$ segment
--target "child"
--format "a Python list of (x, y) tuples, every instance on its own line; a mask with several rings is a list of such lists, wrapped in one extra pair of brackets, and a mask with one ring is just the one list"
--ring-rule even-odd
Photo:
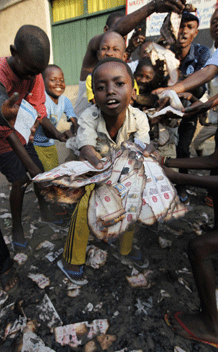
[[(98, 169), (103, 168), (100, 159), (108, 153), (111, 148), (119, 148), (122, 142), (129, 139), (133, 141), (135, 137), (145, 143), (149, 143), (149, 126), (146, 115), (138, 110), (129, 105), (133, 89), (134, 79), (131, 71), (128, 65), (122, 60), (115, 58), (105, 58), (99, 62), (93, 71), (92, 78), (96, 104), (85, 110), (79, 119), (79, 126), (77, 134), (77, 141), (81, 160), (87, 160)], [(89, 235), (89, 231), (87, 223), (87, 209), (89, 196), (95, 185), (86, 186), (86, 193), (77, 206), (72, 216), (70, 227), (64, 250), (63, 258), (63, 262), (58, 264), (71, 281), (81, 284), (87, 283), (83, 275), (83, 267), (86, 257), (86, 248)], [(128, 256), (133, 260), (132, 256), (136, 257), (134, 262), (145, 267), (145, 262), (138, 251), (136, 255), (132, 249), (133, 229), (129, 230), (120, 238), (120, 254)]]
[[(48, 64), (50, 52), (50, 45), (49, 40), (45, 32), (36, 26), (28, 25), (24, 25), (18, 31), (15, 37), (14, 45), (10, 45), (11, 56), (4, 58), (0, 58), (0, 170), (12, 184), (10, 198), (10, 202), (12, 218), (12, 233), (14, 250), (24, 250), (28, 249), (28, 244), (24, 237), (21, 219), (22, 206), (25, 189), (24, 185), (28, 183), (29, 179), (26, 172), (28, 171), (32, 177), (43, 171), (42, 165), (31, 143), (26, 144), (25, 140), (18, 132), (13, 129), (14, 124), (21, 100), (24, 98), (38, 111), (40, 118), (39, 123), (52, 133), (55, 130), (46, 116), (44, 85), (41, 74)], [(39, 201), (40, 208), (45, 217), (48, 216), (46, 205), (37, 187), (34, 188)], [(65, 137), (59, 133), (58, 136), (60, 140), (65, 140)]]
[[(105, 58), (110, 57), (115, 57), (124, 61), (126, 61), (127, 56), (125, 43), (124, 39), (121, 35), (116, 32), (107, 32), (103, 37), (101, 42), (100, 45), (98, 53), (98, 59), (99, 61)], [(87, 77), (86, 82), (86, 91), (87, 97), (89, 102), (92, 102), (92, 104), (95, 104), (95, 100), (92, 88), (92, 76), (91, 74)], [(136, 83), (136, 81), (134, 81), (134, 90), (132, 96), (133, 100), (135, 97), (135, 91), (138, 95), (138, 87)]]
[[(45, 86), (46, 104), (45, 102), (48, 117), (54, 127), (56, 127), (64, 112), (66, 114), (68, 121), (72, 121), (75, 132), (77, 128), (77, 120), (72, 105), (70, 101), (67, 97), (63, 95), (66, 86), (64, 79), (64, 75), (60, 67), (53, 65), (48, 65), (43, 73), (43, 77)], [(33, 143), (36, 151), (44, 167), (44, 171), (48, 171), (58, 166), (59, 166), (57, 149), (55, 145), (54, 140), (46, 136), (41, 125), (36, 131)], [(67, 137), (71, 137), (71, 130), (63, 132)]]

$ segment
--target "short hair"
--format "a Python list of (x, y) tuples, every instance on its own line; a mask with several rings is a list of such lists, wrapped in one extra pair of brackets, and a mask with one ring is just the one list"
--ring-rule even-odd
[(142, 70), (140, 69), (144, 66), (147, 66), (152, 67), (153, 70), (154, 68), (152, 64), (151, 59), (148, 57), (144, 57), (146, 58), (141, 59), (138, 64), (135, 70), (135, 73), (140, 70)]
[(120, 11), (118, 11), (111, 13), (108, 17), (106, 22), (106, 26), (107, 24), (108, 28), (111, 28), (113, 24), (115, 19), (120, 17), (120, 18), (124, 16), (125, 15), (124, 13)]
[(36, 26), (32, 25), (23, 25), (18, 31), (15, 37), (14, 43), (17, 53), (21, 56), (25, 56), (29, 54), (31, 60), (34, 60), (39, 66), (43, 66), (48, 64), (50, 53), (50, 43), (47, 34), (40, 28)]
[(111, 35), (115, 35), (116, 37), (120, 38), (121, 42), (122, 40), (123, 50), (124, 54), (126, 50), (126, 46), (124, 38), (117, 32), (113, 31), (108, 31), (105, 33), (104, 34), (100, 43), (99, 48), (100, 49), (102, 41), (103, 43), (104, 38)]
[(58, 66), (54, 64), (49, 64), (42, 73), (43, 79), (44, 81), (45, 79), (47, 69), (52, 68), (50, 69), (55, 68), (60, 69), (62, 72), (62, 69)]
[(99, 61), (97, 65), (95, 67), (92, 73), (92, 89), (94, 93), (94, 76), (95, 72), (99, 66), (103, 65), (105, 63), (111, 62), (115, 62), (123, 64), (126, 68), (127, 72), (129, 75), (131, 79), (132, 85), (133, 88), (134, 86), (134, 77), (132, 72), (130, 68), (126, 62), (120, 59), (113, 57), (108, 57)]

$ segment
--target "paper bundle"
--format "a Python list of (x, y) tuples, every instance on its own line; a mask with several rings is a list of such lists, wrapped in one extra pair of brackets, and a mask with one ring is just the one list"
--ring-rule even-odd
[[(167, 221), (182, 216), (187, 212), (187, 208), (180, 203), (175, 189), (164, 173), (162, 168), (153, 157), (143, 157), (143, 144), (138, 140), (138, 144), (128, 141), (123, 143), (120, 149), (115, 153), (113, 153), (113, 162), (106, 160), (107, 170), (100, 171), (95, 169), (95, 175), (88, 172), (82, 174), (82, 164), (79, 170), (79, 174), (76, 177), (73, 163), (79, 162), (71, 162), (71, 166), (73, 182), (72, 189), (77, 190), (80, 184), (77, 180), (82, 176), (83, 180), (81, 186), (84, 190), (84, 181), (88, 184), (93, 183), (97, 184), (91, 193), (88, 206), (88, 224), (91, 231), (100, 239), (110, 241), (118, 237), (130, 228), (137, 221), (147, 225), (151, 225), (158, 221)], [(57, 180), (54, 176), (56, 175), (60, 183), (61, 181), (60, 172), (54, 170), (37, 176), (33, 181), (45, 181), (50, 180), (50, 188), (55, 187)], [(63, 196), (64, 197), (65, 188), (62, 188)], [(62, 178), (67, 177), (62, 172)], [(87, 169), (87, 162), (83, 170)], [(72, 176), (68, 172), (68, 179)]]

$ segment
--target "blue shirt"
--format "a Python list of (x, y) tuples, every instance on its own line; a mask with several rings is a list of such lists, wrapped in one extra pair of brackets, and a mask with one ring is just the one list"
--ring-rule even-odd
[[(47, 117), (55, 127), (61, 118), (64, 112), (67, 117), (67, 121), (70, 121), (70, 118), (75, 117), (76, 117), (73, 107), (71, 102), (66, 96), (62, 95), (58, 98), (58, 104), (55, 104), (48, 94), (45, 91), (46, 99), (46, 104), (45, 102), (47, 113)], [(54, 145), (54, 140), (49, 138), (45, 136), (42, 126), (41, 125), (37, 128), (34, 139), (33, 144), (37, 146), (41, 146), (45, 147)]]
[(212, 65), (218, 66), (218, 49), (216, 49), (216, 50), (210, 59), (206, 62), (205, 66)]
[(203, 45), (197, 44), (192, 43), (189, 52), (181, 63), (179, 69), (180, 69), (182, 74), (184, 75), (188, 75), (193, 73), (199, 70), (204, 67), (207, 61), (211, 56), (209, 48)]

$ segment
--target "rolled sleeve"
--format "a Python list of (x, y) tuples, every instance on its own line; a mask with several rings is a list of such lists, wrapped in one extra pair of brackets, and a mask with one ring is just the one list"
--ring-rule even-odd
[[(96, 131), (97, 129), (97, 122), (98, 114), (94, 112), (92, 108), (87, 108), (81, 115), (78, 120), (79, 128), (78, 128), (76, 140), (78, 149), (79, 150), (84, 146), (86, 145), (90, 145), (94, 147), (96, 147), (96, 141), (98, 136)], [(97, 116), (93, 116), (93, 114), (95, 115)]]

